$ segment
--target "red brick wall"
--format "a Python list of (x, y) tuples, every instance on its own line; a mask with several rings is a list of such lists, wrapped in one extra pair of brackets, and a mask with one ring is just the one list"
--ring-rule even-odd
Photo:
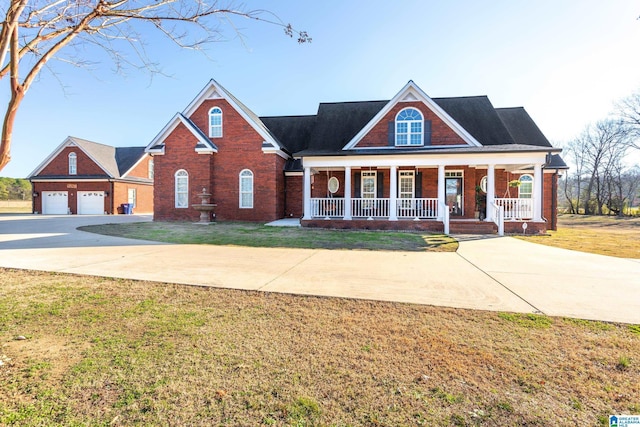
[(104, 211), (110, 214), (117, 214), (119, 205), (128, 202), (128, 188), (137, 188), (137, 206), (135, 213), (153, 213), (153, 185), (125, 183), (119, 182), (113, 183), (105, 181), (103, 182), (83, 182), (79, 181), (74, 183), (62, 182), (33, 182), (33, 191), (38, 193), (38, 197), (34, 198), (33, 210), (38, 213), (42, 213), (42, 191), (67, 191), (69, 206), (72, 214), (77, 214), (77, 191), (104, 191), (109, 193), (105, 198), (105, 204)]
[(53, 159), (46, 166), (37, 176), (63, 175), (68, 175), (69, 167), (69, 159), (68, 157), (71, 152), (75, 153), (77, 157), (77, 175), (106, 175), (105, 171), (101, 168), (92, 160), (78, 147), (66, 147)]
[(446, 124), (437, 116), (422, 102), (401, 102), (394, 106), (370, 132), (366, 134), (362, 140), (357, 145), (358, 148), (367, 147), (383, 147), (388, 146), (388, 122), (395, 121), (396, 114), (401, 110), (408, 107), (413, 107), (417, 109), (422, 113), (425, 120), (431, 120), (432, 124), (432, 128), (431, 145), (444, 145), (465, 144), (465, 142)]
[(111, 183), (106, 181), (102, 182), (76, 182), (72, 183), (62, 182), (33, 182), (33, 191), (39, 193), (38, 197), (34, 198), (34, 206), (33, 210), (38, 213), (42, 213), (42, 191), (66, 191), (68, 194), (68, 202), (71, 214), (77, 214), (77, 191), (105, 191), (110, 193), (109, 196), (105, 196), (105, 205), (104, 210), (109, 213), (111, 202), (113, 195), (111, 194)]
[(110, 207), (112, 213), (114, 214), (119, 213), (119, 207), (124, 203), (128, 203), (128, 189), (136, 189), (136, 205), (134, 209), (134, 213), (143, 213), (150, 214), (154, 211), (153, 206), (154, 190), (153, 185), (138, 184), (122, 182), (115, 182), (113, 188), (113, 203)]
[(149, 163), (152, 157), (148, 155), (146, 155), (131, 171), (127, 176), (128, 177), (149, 178)]
[[(283, 172), (285, 160), (275, 154), (266, 154), (262, 152), (263, 138), (224, 100), (207, 100), (189, 117), (204, 133), (208, 135), (208, 112), (215, 105), (223, 110), (223, 137), (211, 139), (218, 148), (218, 153), (211, 155), (196, 154), (195, 150), (196, 139), (183, 125), (179, 125), (165, 140), (165, 155), (155, 156), (155, 195), (154, 199), (156, 220), (197, 220), (200, 214), (190, 206), (185, 209), (175, 209), (174, 175), (180, 168), (189, 172), (189, 186), (190, 194), (189, 205), (201, 202), (197, 194), (201, 192), (203, 187), (212, 194), (210, 202), (216, 204), (215, 212), (217, 220), (269, 221), (284, 217), (285, 210), (285, 199), (284, 192), (285, 178)], [(253, 208), (239, 208), (239, 175), (243, 169), (249, 169), (253, 174), (254, 193)]]
[(285, 176), (286, 205), (285, 214), (286, 217), (299, 218), (303, 216), (303, 176), (299, 175), (294, 176)]

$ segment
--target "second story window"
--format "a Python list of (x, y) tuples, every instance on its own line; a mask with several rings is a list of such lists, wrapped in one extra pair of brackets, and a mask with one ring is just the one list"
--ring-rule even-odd
[(395, 146), (412, 146), (423, 145), (423, 116), (416, 108), (407, 108), (400, 111), (396, 117), (395, 140)]
[(73, 152), (69, 154), (68, 159), (68, 171), (69, 175), (76, 175), (77, 173), (77, 157), (76, 153)]
[(219, 138), (223, 136), (222, 119), (222, 111), (219, 107), (215, 107), (210, 110), (209, 115), (209, 136), (213, 138)]

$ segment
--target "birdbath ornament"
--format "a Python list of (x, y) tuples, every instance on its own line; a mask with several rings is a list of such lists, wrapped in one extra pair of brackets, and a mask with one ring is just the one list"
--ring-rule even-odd
[(203, 188), (201, 193), (198, 193), (197, 196), (201, 198), (201, 202), (198, 204), (193, 204), (192, 207), (200, 212), (199, 224), (211, 224), (211, 213), (217, 205), (215, 204), (209, 203), (211, 194), (206, 191), (206, 188)]

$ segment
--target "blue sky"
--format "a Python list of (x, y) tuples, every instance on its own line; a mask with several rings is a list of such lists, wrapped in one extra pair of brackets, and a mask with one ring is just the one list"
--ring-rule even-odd
[[(245, 1), (248, 9), (268, 9), (297, 27), (308, 31), (313, 38), (312, 44), (300, 45), (283, 35), (281, 28), (243, 20), (234, 20), (244, 36), (241, 41), (230, 26), (223, 29), (229, 40), (211, 45), (206, 54), (178, 49), (154, 32), (146, 32), (150, 57), (161, 64), (164, 75), (153, 76), (130, 68), (124, 76), (113, 73), (113, 64), (105, 58), (91, 71), (57, 63), (34, 84), (20, 108), (14, 132), (11, 163), (0, 172), (0, 176), (25, 177), (69, 135), (116, 146), (147, 145), (177, 111), (182, 111), (212, 77), (260, 116), (314, 114), (320, 102), (390, 99), (411, 79), (431, 97), (488, 95), (495, 107), (524, 106), (555, 146), (575, 137), (588, 123), (607, 117), (615, 101), (640, 89), (640, 2), (628, 0), (530, 1), (477, 0), (461, 1), (410, 0), (394, 2), (376, 0), (270, 1)], [(2, 101), (7, 102), (6, 86), (2, 86)]]

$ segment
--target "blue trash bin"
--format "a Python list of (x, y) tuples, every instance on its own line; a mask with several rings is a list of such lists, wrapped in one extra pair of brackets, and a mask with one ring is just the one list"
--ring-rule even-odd
[(133, 212), (133, 205), (129, 203), (125, 203), (121, 205), (123, 210), (123, 213), (127, 215), (131, 215)]

